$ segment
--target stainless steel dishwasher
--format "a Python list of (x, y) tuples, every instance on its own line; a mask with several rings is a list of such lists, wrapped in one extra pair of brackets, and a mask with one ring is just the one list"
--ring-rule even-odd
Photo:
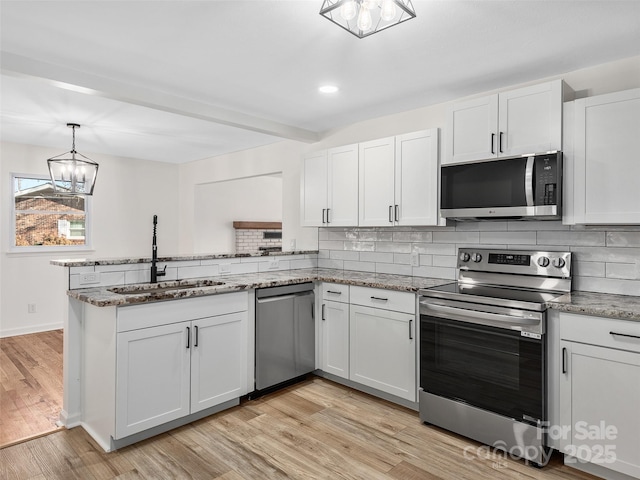
[(264, 390), (308, 373), (315, 369), (315, 342), (314, 295), (312, 282), (293, 285), (256, 289), (256, 353), (255, 386), (256, 390)]

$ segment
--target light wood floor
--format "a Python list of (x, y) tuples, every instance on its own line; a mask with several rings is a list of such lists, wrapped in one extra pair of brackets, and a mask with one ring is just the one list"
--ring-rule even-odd
[(537, 469), (488, 451), (480, 445), (436, 428), (422, 425), (414, 412), (319, 378), (314, 378), (291, 387), (153, 438), (108, 454), (103, 452), (81, 428), (67, 430), (0, 450), (0, 479), (11, 479), (205, 479), (235, 480), (242, 479), (391, 479), (414, 480), (455, 479), (574, 479), (591, 479), (596, 478), (565, 467), (556, 457), (546, 468)]
[(62, 358), (63, 336), (62, 330), (44, 332), (0, 339), (0, 448), (18, 442), (57, 430), (56, 424), (62, 407), (63, 390), (62, 369)]

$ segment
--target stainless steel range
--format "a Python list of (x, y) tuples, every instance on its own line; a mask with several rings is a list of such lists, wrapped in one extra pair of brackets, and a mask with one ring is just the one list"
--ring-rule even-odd
[(545, 326), (546, 322), (546, 302), (571, 290), (571, 253), (517, 250), (460, 249), (458, 255), (458, 282), (420, 291), (420, 383), (419, 406), (421, 420), (482, 442), (539, 465), (546, 464), (546, 352)]

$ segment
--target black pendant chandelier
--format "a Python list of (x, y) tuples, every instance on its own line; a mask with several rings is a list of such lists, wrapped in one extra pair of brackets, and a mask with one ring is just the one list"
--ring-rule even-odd
[(98, 168), (98, 164), (75, 150), (75, 128), (81, 128), (79, 124), (71, 123), (67, 123), (67, 127), (72, 128), (72, 134), (73, 138), (71, 151), (62, 154), (51, 158), (47, 160), (49, 171), (55, 193), (66, 195), (92, 195), (97, 174)]
[(321, 8), (320, 14), (356, 36), (362, 38), (416, 17), (411, 0), (324, 0)]

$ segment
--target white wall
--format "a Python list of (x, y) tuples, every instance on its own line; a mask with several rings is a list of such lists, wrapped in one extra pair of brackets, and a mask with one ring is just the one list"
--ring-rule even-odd
[[(300, 156), (309, 146), (298, 142), (285, 141), (262, 147), (180, 165), (180, 218), (179, 239), (180, 253), (188, 254), (195, 250), (195, 225), (198, 220), (193, 214), (195, 210), (195, 191), (197, 185), (255, 176), (266, 175), (276, 172), (282, 172), (282, 195), (283, 250), (287, 250), (292, 239), (296, 239), (296, 250), (317, 247), (317, 229), (302, 229), (299, 220), (299, 198)], [(255, 197), (248, 200), (255, 201)]]
[[(159, 214), (158, 236), (159, 240), (159, 255), (178, 252), (178, 235), (176, 229), (178, 221), (178, 192), (176, 182), (179, 167), (169, 164), (114, 157), (82, 152), (100, 164), (93, 198), (91, 202), (93, 245), (93, 251), (57, 253), (9, 253), (11, 214), (11, 173), (47, 175), (46, 158), (60, 154), (59, 150), (20, 144), (2, 143), (0, 147), (0, 195), (2, 207), (0, 214), (1, 235), (0, 266), (0, 337), (61, 328), (67, 313), (66, 300), (67, 281), (64, 268), (49, 265), (50, 260), (63, 258), (151, 256), (152, 214)], [(37, 312), (29, 314), (26, 306), (30, 303), (37, 304)]]
[(233, 227), (233, 221), (263, 221), (282, 222), (282, 174), (276, 174), (212, 183), (195, 185), (195, 203), (194, 207), (195, 217), (194, 253), (235, 253), (235, 231)]

